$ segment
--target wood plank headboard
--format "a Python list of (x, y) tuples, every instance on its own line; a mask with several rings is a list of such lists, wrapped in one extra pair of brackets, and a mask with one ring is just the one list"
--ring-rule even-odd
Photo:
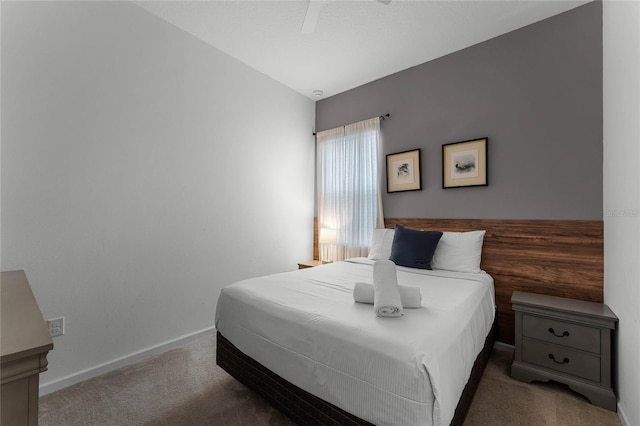
[[(481, 268), (494, 276), (498, 315), (499, 341), (510, 344), (514, 343), (514, 314), (511, 308), (510, 299), (513, 291), (517, 290), (597, 302), (603, 302), (604, 260), (603, 221), (565, 220), (508, 220), (486, 219), (392, 219), (385, 219), (385, 226), (392, 229), (397, 224), (410, 228), (460, 232), (474, 230), (485, 230)], [(317, 256), (317, 220), (314, 231), (314, 256)]]

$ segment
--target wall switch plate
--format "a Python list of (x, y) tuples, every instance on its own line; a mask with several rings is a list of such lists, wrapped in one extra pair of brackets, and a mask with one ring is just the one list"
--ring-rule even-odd
[(47, 321), (48, 328), (50, 333), (51, 337), (54, 337), (59, 336), (64, 334), (64, 317), (58, 317), (60, 318), (56, 318), (48, 320)]

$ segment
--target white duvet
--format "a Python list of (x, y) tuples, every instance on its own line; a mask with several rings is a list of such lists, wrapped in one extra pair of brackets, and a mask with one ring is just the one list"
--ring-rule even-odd
[(422, 308), (405, 310), (405, 316), (394, 318), (375, 317), (373, 305), (354, 303), (352, 291), (356, 282), (372, 282), (372, 262), (364, 257), (317, 267), (241, 281), (222, 289), (216, 312), (216, 329), (244, 353), (293, 384), (361, 418), (377, 425), (448, 425), (453, 418), (456, 406), (493, 321), (495, 312), (493, 280), (487, 273), (473, 274), (398, 268), (398, 284), (421, 287)]

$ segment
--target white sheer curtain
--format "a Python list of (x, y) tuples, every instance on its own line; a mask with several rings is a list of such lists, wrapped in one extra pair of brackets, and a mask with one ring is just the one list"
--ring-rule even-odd
[(317, 178), (319, 249), (320, 259), (331, 261), (367, 255), (373, 229), (377, 227), (384, 227), (380, 187), (380, 175), (379, 171), (381, 138), (380, 131), (380, 118), (376, 118), (317, 133)]

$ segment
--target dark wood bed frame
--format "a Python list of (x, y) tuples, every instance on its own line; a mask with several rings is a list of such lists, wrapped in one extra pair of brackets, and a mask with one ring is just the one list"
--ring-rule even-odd
[[(469, 380), (458, 403), (452, 425), (462, 425), (489, 357), (495, 340), (510, 344), (514, 342), (514, 316), (510, 301), (513, 291), (518, 290), (597, 302), (603, 302), (604, 259), (603, 246), (603, 221), (567, 220), (507, 220), (485, 219), (385, 219), (385, 226), (392, 229), (397, 224), (411, 228), (459, 232), (474, 230), (486, 230), (484, 242), (481, 267), (494, 277), (497, 315), (484, 347), (476, 360)], [(286, 381), (243, 353), (218, 332), (216, 363), (238, 380), (255, 391), (298, 424), (305, 425), (366, 425), (370, 424), (316, 397)], [(314, 223), (314, 259), (318, 258), (317, 219)]]
[[(218, 332), (217, 339), (216, 363), (237, 380), (256, 392), (276, 408), (300, 425), (343, 425), (350, 426), (371, 424), (307, 392), (285, 380), (242, 352)], [(451, 426), (462, 426), (491, 353), (497, 332), (497, 319), (493, 324), (492, 328), (485, 341), (484, 347), (476, 359), (468, 382), (464, 389), (455, 411)]]

